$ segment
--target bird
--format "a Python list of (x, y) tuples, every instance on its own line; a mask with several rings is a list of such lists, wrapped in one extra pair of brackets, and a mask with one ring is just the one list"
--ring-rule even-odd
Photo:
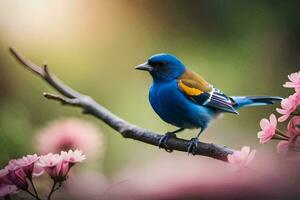
[(174, 131), (168, 132), (159, 140), (159, 148), (163, 148), (169, 152), (173, 152), (167, 145), (167, 141), (172, 137), (176, 137), (176, 134), (186, 129), (199, 129), (198, 134), (194, 137), (190, 139), (187, 148), (187, 152), (195, 155), (198, 148), (200, 134), (208, 127), (211, 121), (217, 118), (220, 114), (225, 113), (238, 114), (238, 110), (243, 107), (269, 105), (276, 102), (280, 102), (283, 98), (276, 96), (228, 96), (208, 82), (200, 75), (188, 69), (176, 56), (166, 53), (154, 54), (145, 62), (135, 67), (135, 69), (149, 72), (153, 79), (152, 84), (149, 90), (149, 100), (152, 107), (159, 117), (166, 122), (178, 128)]

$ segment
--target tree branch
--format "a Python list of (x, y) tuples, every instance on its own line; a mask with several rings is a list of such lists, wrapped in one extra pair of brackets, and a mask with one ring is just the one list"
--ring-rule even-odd
[[(139, 127), (126, 121), (115, 115), (108, 110), (106, 108), (99, 104), (90, 97), (80, 93), (74, 90), (65, 84), (52, 74), (49, 71), (47, 65), (41, 67), (31, 62), (18, 53), (12, 48), (9, 48), (9, 50), (14, 57), (27, 69), (40, 77), (61, 94), (61, 96), (48, 93), (44, 93), (44, 96), (48, 99), (57, 101), (63, 104), (81, 108), (84, 113), (92, 115), (101, 120), (119, 133), (125, 138), (129, 138), (153, 145), (158, 146), (159, 142), (162, 137), (162, 135), (155, 133), (149, 131)], [(226, 147), (222, 147), (214, 144), (199, 142), (198, 148), (195, 155), (200, 155), (210, 157), (224, 161), (227, 161), (227, 155), (232, 154), (234, 150)], [(187, 152), (187, 147), (189, 141), (178, 138), (172, 138), (167, 141), (167, 146), (171, 149), (179, 151)]]

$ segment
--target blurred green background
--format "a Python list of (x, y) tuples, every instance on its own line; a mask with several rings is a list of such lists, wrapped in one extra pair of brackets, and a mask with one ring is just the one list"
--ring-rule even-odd
[[(207, 80), (229, 95), (272, 95), (287, 96), (290, 91), (281, 87), (290, 72), (299, 70), (300, 58), (300, 28), (299, 1), (227, 1), (223, 0), (201, 1), (167, 0), (163, 1), (129, 0), (125, 1), (44, 0), (40, 1), (30, 0), (0, 0), (0, 163), (2, 167), (9, 159), (35, 151), (33, 137), (36, 131), (45, 126), (49, 121), (62, 117), (72, 116), (84, 118), (95, 122), (100, 126), (104, 135), (106, 150), (99, 166), (108, 175), (128, 164), (145, 162), (166, 153), (162, 150), (136, 141), (125, 139), (100, 121), (90, 116), (83, 116), (78, 109), (63, 107), (55, 102), (46, 100), (41, 93), (45, 91), (53, 91), (48, 85), (21, 67), (8, 52), (8, 47), (12, 46), (28, 58), (38, 64), (48, 64), (50, 70), (75, 89), (91, 96), (114, 113), (131, 122), (156, 132), (163, 133), (174, 128), (161, 121), (153, 111), (148, 102), (148, 89), (152, 81), (149, 75), (134, 70), (134, 66), (143, 62), (152, 54), (164, 52), (175, 54), (190, 68), (204, 76)], [(259, 146), (256, 134), (259, 129), (259, 122), (262, 117), (267, 117), (276, 107), (245, 108), (238, 116), (228, 114), (216, 122), (201, 136), (201, 140), (225, 145), (238, 149), (244, 145), (250, 145), (255, 148), (275, 148), (270, 145)], [(187, 131), (180, 135), (185, 138), (191, 138), (196, 131)]]

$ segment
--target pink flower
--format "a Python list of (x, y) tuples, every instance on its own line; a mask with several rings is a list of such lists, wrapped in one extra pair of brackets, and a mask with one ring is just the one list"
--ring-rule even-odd
[(228, 162), (235, 165), (236, 167), (240, 168), (248, 166), (249, 164), (253, 159), (255, 155), (256, 151), (257, 150), (252, 150), (250, 153), (250, 148), (249, 146), (245, 146), (239, 151), (234, 151), (234, 153), (233, 154), (229, 154), (227, 158), (228, 158)]
[(45, 156), (41, 156), (39, 162), (39, 166), (41, 166), (49, 175), (54, 181), (59, 182), (65, 181), (67, 178), (67, 176), (71, 167), (75, 165), (76, 163), (81, 162), (85, 159), (85, 155), (82, 154), (82, 151), (76, 150), (74, 151), (70, 150), (67, 152), (61, 151), (61, 155), (57, 154), (54, 154), (50, 153)]
[(22, 168), (16, 164), (16, 160), (11, 160), (7, 166), (5, 167), (5, 171), (6, 169), (8, 173), (7, 176), (8, 181), (9, 181), (14, 184), (17, 188), (24, 190), (27, 190), (28, 186), (27, 178), (26, 174)]
[(17, 192), (18, 190), (18, 188), (14, 185), (4, 185), (0, 187), (0, 197), (4, 197)]
[(63, 151), (62, 150), (61, 155), (63, 159), (63, 160), (73, 164), (80, 162), (81, 162), (86, 159), (85, 155), (83, 155), (81, 150), (76, 150), (74, 151), (70, 150), (67, 152)]
[(54, 180), (59, 182), (63, 181), (63, 177), (59, 175), (61, 174), (60, 173), (62, 165), (62, 161), (63, 161), (61, 156), (57, 154), (54, 154), (50, 153), (44, 156), (41, 156), (39, 160), (38, 165), (43, 168), (46, 173)]
[(74, 150), (76, 149), (80, 149), (91, 159), (96, 158), (100, 156), (103, 150), (103, 142), (101, 133), (97, 127), (93, 124), (89, 122), (84, 121), (77, 119), (70, 118), (58, 121), (51, 122), (48, 127), (40, 131), (37, 137), (37, 146), (38, 150), (41, 154), (54, 153), (59, 153), (62, 151), (67, 151), (70, 149)]
[(292, 95), (291, 95), (287, 98), (282, 100), (281, 103), (281, 109), (278, 108), (276, 109), (278, 113), (282, 114), (284, 116), (282, 116), (277, 120), (280, 122), (282, 122), (286, 120), (297, 108), (300, 104), (300, 93), (296, 93)]
[(82, 151), (76, 150), (74, 151), (70, 150), (67, 152), (63, 151), (61, 152), (61, 156), (63, 161), (61, 171), (61, 175), (65, 177), (66, 177), (68, 173), (71, 168), (72, 167), (77, 163), (81, 162), (86, 159), (85, 155), (82, 154)]
[(300, 135), (300, 128), (298, 128), (300, 125), (300, 116), (295, 116), (289, 121), (288, 126), (288, 132), (290, 136), (293, 136)]
[(9, 173), (7, 169), (3, 169), (1, 170), (0, 171), (0, 197), (4, 197), (13, 193), (17, 192), (18, 190), (18, 189), (13, 183), (9, 181), (8, 176)]
[(280, 141), (277, 145), (277, 152), (281, 154), (286, 154), (288, 152), (289, 148), (290, 141), (289, 143), (289, 141), (285, 141), (284, 140)]
[(260, 143), (264, 144), (270, 140), (271, 140), (274, 135), (275, 135), (276, 131), (277, 122), (276, 118), (274, 114), (271, 114), (268, 122), (268, 119), (264, 118), (260, 121), (260, 126), (262, 130), (263, 131), (258, 132), (258, 135), (257, 135), (260, 140)]
[(300, 70), (299, 72), (293, 73), (288, 76), (288, 77), (290, 81), (286, 82), (283, 86), (287, 88), (295, 88), (295, 89), (298, 93), (300, 90)]
[[(40, 157), (36, 155), (38, 154), (33, 154), (35, 155), (31, 155), (23, 156), (22, 158), (15, 160), (11, 161), (14, 162), (15, 166), (18, 167), (22, 168), (28, 178), (31, 178), (34, 172), (34, 175), (40, 175), (41, 173), (36, 165), (35, 164), (36, 162), (39, 158)], [(39, 173), (36, 172), (38, 172), (39, 170)]]
[(4, 170), (1, 170), (1, 174), (0, 176), (2, 177), (0, 182), (5, 183), (2, 181), (6, 181), (5, 187), (0, 187), (4, 190), (1, 190), (3, 194), (7, 192), (4, 191), (13, 191), (14, 189), (13, 185), (14, 186), (22, 190), (27, 190), (28, 188), (28, 183), (27, 178), (32, 180), (32, 176), (34, 173), (35, 164), (39, 157), (36, 154), (32, 155), (28, 155), (23, 157), (19, 159), (14, 159), (9, 161), (9, 163), (5, 168)]

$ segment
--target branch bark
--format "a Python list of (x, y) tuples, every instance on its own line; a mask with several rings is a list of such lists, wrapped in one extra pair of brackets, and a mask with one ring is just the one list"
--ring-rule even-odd
[[(107, 109), (95, 101), (90, 97), (78, 92), (71, 88), (61, 81), (53, 74), (49, 72), (47, 65), (41, 67), (35, 64), (28, 60), (12, 48), (9, 48), (10, 53), (27, 69), (35, 74), (45, 81), (53, 88), (61, 94), (57, 95), (48, 93), (44, 93), (44, 96), (48, 99), (57, 101), (62, 103), (62, 104), (81, 108), (85, 114), (89, 114), (101, 120), (119, 133), (125, 138), (129, 138), (153, 145), (158, 146), (160, 139), (164, 136), (159, 134), (146, 130), (128, 122), (115, 115)], [(195, 155), (200, 155), (209, 157), (224, 161), (227, 161), (227, 155), (232, 154), (234, 150), (229, 148), (203, 142), (199, 142), (198, 149)], [(172, 138), (167, 141), (168, 148), (179, 151), (187, 152), (187, 147), (189, 141), (178, 138)]]

